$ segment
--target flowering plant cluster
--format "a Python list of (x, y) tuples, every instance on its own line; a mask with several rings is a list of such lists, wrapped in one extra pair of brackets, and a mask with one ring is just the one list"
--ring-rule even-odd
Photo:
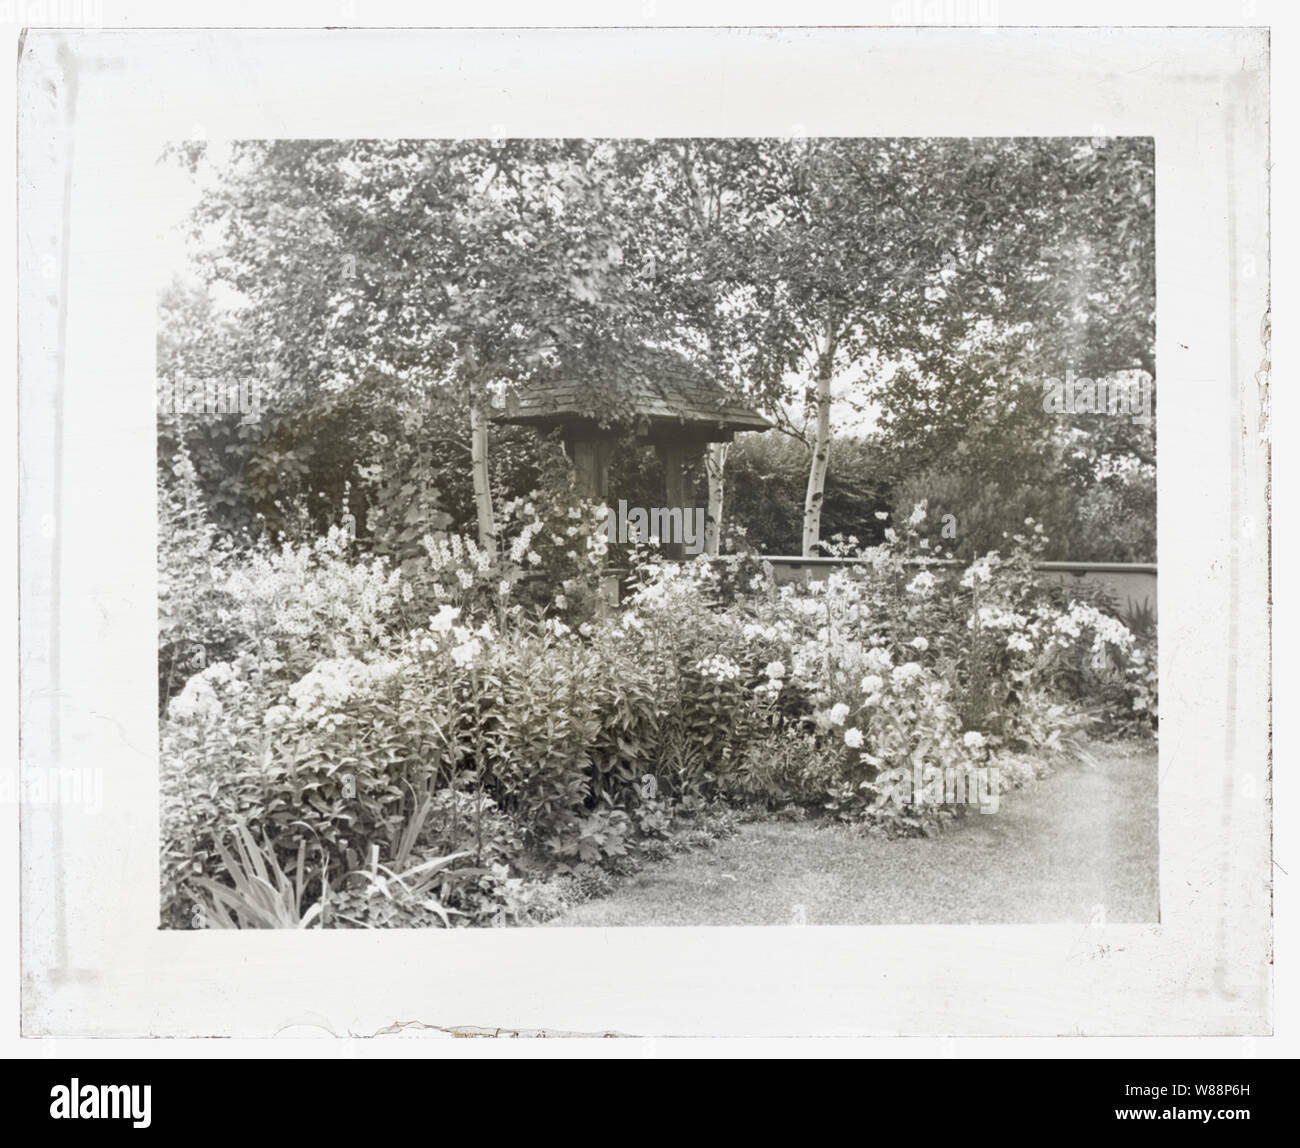
[[(1154, 712), (1154, 658), (1138, 637), (1109, 613), (1037, 582), (1031, 564), (1042, 533), (1033, 527), (962, 571), (946, 564), (916, 530), (925, 514), (914, 514), (871, 550), (841, 539), (832, 546), (856, 561), (807, 586), (776, 586), (770, 569), (751, 557), (667, 562), (648, 546), (629, 553), (631, 589), (621, 605), (602, 605), (595, 592), (609, 561), (602, 508), (561, 493), (506, 504), (494, 549), (455, 535), (427, 535), (421, 560), (395, 565), (360, 552), (352, 534), (338, 529), (315, 541), (223, 551), (176, 503), (163, 508), (184, 526), (173, 535), (185, 550), (161, 556), (169, 601), (159, 645), (172, 653), (193, 644), (211, 656), (172, 663), (161, 723), (165, 916), (169, 924), (186, 924), (196, 905), (224, 914), (261, 848), (266, 874), (282, 873), (313, 924), (503, 923), (556, 904), (543, 885), (560, 878), (586, 882), (664, 854), (679, 822), (712, 800), (826, 812), (890, 832), (926, 832), (953, 814), (928, 783), (941, 773), (979, 771), (1009, 752), (1052, 745), (1042, 716), (1105, 703), (1136, 721)], [(207, 546), (204, 578), (183, 583), (181, 572)]]

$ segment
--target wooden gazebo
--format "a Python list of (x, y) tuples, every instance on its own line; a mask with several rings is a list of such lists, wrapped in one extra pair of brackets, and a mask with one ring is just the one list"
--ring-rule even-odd
[(679, 507), (686, 513), (686, 476), (689, 463), (699, 459), (709, 443), (731, 441), (737, 431), (765, 431), (773, 425), (757, 412), (735, 403), (720, 386), (684, 370), (659, 372), (652, 380), (629, 381), (621, 386), (617, 403), (604, 418), (594, 416), (592, 387), (561, 379), (531, 385), (507, 395), (505, 412), (493, 417), (496, 423), (534, 426), (542, 434), (559, 430), (576, 475), (578, 493), (581, 497), (610, 502), (608, 463), (617, 440), (631, 433), (639, 441), (652, 444), (665, 466), (665, 510)]

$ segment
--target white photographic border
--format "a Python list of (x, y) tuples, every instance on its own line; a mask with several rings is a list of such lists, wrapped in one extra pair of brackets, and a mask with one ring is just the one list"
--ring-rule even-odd
[[(654, 1036), (921, 1035), (1267, 1035), (1271, 1030), (1267, 424), (1262, 324), (1268, 308), (1267, 34), (1249, 29), (682, 29), (29, 32), (19, 71), (21, 557), (23, 770), (65, 766), (103, 770), (101, 807), (42, 805), (22, 809), (23, 1033), (66, 1036), (269, 1036), (291, 1030), (371, 1036), (397, 1025)], [(554, 929), (276, 933), (168, 932), (158, 930), (153, 346), (160, 242), (152, 197), (163, 143), (202, 134), (208, 138), (404, 136), (1148, 135), (1156, 140), (1161, 734), (1159, 925)]]

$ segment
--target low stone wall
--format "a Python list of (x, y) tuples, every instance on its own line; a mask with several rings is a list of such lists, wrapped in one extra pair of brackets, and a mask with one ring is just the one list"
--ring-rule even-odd
[(1157, 569), (1156, 564), (1045, 562), (1037, 565), (1037, 569), (1066, 584), (1076, 581), (1104, 586), (1121, 609), (1135, 612), (1145, 609), (1149, 610), (1153, 620), (1157, 617)]
[[(1125, 563), (1045, 561), (1037, 564), (1036, 569), (1060, 582), (1067, 584), (1076, 581), (1106, 588), (1120, 608), (1136, 611), (1146, 607), (1154, 619), (1157, 615), (1157, 566), (1153, 564)], [(805, 585), (811, 580), (824, 579), (833, 569), (859, 563), (858, 559), (829, 557), (765, 556), (764, 560), (772, 566), (776, 583), (781, 584), (798, 582)], [(915, 565), (962, 567), (964, 562), (939, 560), (928, 563), (916, 562)]]

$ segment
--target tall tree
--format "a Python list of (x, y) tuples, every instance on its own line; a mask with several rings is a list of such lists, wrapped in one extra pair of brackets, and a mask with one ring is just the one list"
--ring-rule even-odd
[[(747, 310), (752, 304), (752, 255), (776, 221), (771, 209), (780, 192), (770, 180), (773, 150), (784, 146), (779, 140), (663, 140), (626, 153), (645, 178), (649, 176), (655, 209), (645, 215), (647, 233), (644, 243), (658, 301), (674, 315), (674, 325), (693, 355), (730, 394), (748, 405), (776, 409), (785, 397), (783, 381), (773, 373), (753, 369), (756, 358)], [(706, 448), (704, 464), (707, 494), (705, 552), (713, 556), (719, 552), (724, 506), (727, 442), (714, 442)]]
[(830, 420), (833, 380), (872, 368), (916, 344), (927, 291), (940, 273), (942, 252), (933, 222), (936, 211), (947, 210), (925, 163), (934, 146), (929, 141), (897, 139), (867, 140), (814, 139), (783, 142), (766, 150), (766, 163), (758, 175), (767, 190), (767, 228), (760, 232), (749, 258), (752, 308), (748, 313), (754, 370), (764, 379), (781, 378), (794, 371), (812, 379), (804, 397), (813, 417), (810, 466), (803, 514), (802, 553), (811, 555), (820, 537), (821, 514), (832, 441)]
[(1001, 446), (986, 437), (987, 444), (1026, 457), (1063, 432), (1072, 440), (1068, 455), (1088, 471), (1112, 455), (1152, 466), (1155, 460), (1154, 425), (1123, 418), (1044, 418), (1043, 387), (1050, 378), (1142, 376), (1154, 384), (1155, 291), (1153, 153), (1149, 139), (1055, 139), (946, 141), (952, 204), (958, 208), (940, 233), (946, 261), (941, 283), (929, 293), (925, 306), (925, 338), (875, 386), (873, 396), (882, 409), (881, 444), (891, 471), (920, 470), (932, 460), (952, 453), (994, 409), (1001, 429)]
[[(1006, 139), (1000, 140), (930, 139), (926, 140), (812, 140), (772, 151), (772, 180), (784, 190), (775, 207), (781, 223), (753, 268), (762, 305), (755, 310), (755, 344), (765, 349), (768, 370), (802, 370), (811, 377), (807, 404), (813, 416), (810, 468), (804, 511), (803, 549), (808, 554), (817, 543), (830, 443), (831, 383), (855, 370), (864, 374), (868, 394), (884, 409), (886, 441), (908, 426), (906, 441), (955, 444), (973, 419), (986, 416), (989, 403), (1009, 403), (1005, 388), (1025, 390), (1050, 373), (1103, 374), (1139, 370), (1153, 378), (1154, 291), (1152, 162), (1149, 140)], [(1119, 452), (1154, 462), (1153, 428), (1130, 420), (1112, 419), (1079, 431), (1095, 455)], [(916, 450), (913, 467), (936, 452)]]
[(622, 408), (621, 377), (646, 370), (646, 348), (672, 341), (674, 333), (646, 283), (627, 268), (624, 253), (638, 227), (641, 204), (620, 175), (616, 149), (590, 141), (253, 141), (236, 144), (231, 162), (206, 194), (195, 222), (205, 233), (219, 237), (208, 262), (211, 275), (232, 285), (249, 303), (242, 316), (256, 340), (284, 369), (274, 402), (303, 410), (327, 395), (386, 378), (427, 393), (452, 389), (468, 412), (470, 455), (480, 537), (491, 546), (493, 515), (488, 479), (486, 410), (494, 387), (560, 373), (585, 390), (592, 415), (608, 418)]

